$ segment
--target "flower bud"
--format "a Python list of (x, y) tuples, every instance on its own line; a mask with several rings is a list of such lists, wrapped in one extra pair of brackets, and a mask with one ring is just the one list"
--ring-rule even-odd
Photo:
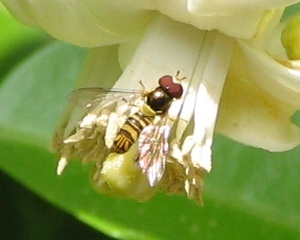
[(289, 58), (289, 59), (294, 60), (299, 60), (300, 58), (300, 15), (298, 15), (290, 20), (286, 26), (282, 33), (281, 40), (282, 44), (284, 47)]

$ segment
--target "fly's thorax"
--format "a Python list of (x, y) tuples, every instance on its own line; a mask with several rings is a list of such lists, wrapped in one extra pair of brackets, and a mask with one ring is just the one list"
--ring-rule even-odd
[(166, 112), (169, 108), (171, 104), (172, 100), (172, 99), (162, 87), (157, 87), (157, 88), (150, 92), (148, 94), (146, 98), (146, 102), (153, 111), (155, 111), (156, 114), (160, 114)]

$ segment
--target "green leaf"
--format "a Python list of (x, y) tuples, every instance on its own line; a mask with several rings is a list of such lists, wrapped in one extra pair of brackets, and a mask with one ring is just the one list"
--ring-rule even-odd
[(298, 14), (300, 10), (300, 3), (296, 3), (286, 8), (282, 18), (282, 20), (284, 20), (291, 16), (295, 14)]
[[(82, 164), (78, 161), (71, 161), (64, 174), (59, 177), (55, 175), (56, 157), (47, 150), (62, 110), (79, 74), (86, 55), (85, 50), (62, 43), (55, 43), (36, 53), (6, 78), (0, 89), (0, 167), (9, 174), (36, 193), (93, 227), (114, 237), (122, 239), (186, 239), (263, 239), (300, 239), (300, 173), (299, 148), (286, 153), (273, 154), (240, 145), (217, 135), (214, 147), (214, 170), (206, 178), (204, 193), (204, 206), (202, 207), (184, 197), (159, 195), (148, 203), (138, 203), (130, 200), (112, 199), (97, 193), (92, 187), (90, 178), (92, 166)], [(117, 48), (113, 46), (102, 49), (104, 56), (117, 56)]]

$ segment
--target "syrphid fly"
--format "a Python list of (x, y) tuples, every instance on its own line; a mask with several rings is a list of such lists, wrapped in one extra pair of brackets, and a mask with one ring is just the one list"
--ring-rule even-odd
[[(91, 141), (91, 144), (96, 145), (91, 147), (91, 149), (98, 149), (97, 157), (101, 156), (103, 160), (111, 153), (124, 154), (131, 148), (133, 144), (137, 144), (138, 153), (136, 162), (142, 171), (147, 177), (150, 186), (155, 186), (162, 177), (165, 171), (166, 164), (169, 153), (169, 140), (174, 120), (174, 116), (170, 117), (168, 112), (173, 101), (182, 97), (183, 93), (183, 87), (179, 80), (183, 80), (185, 78), (179, 79), (177, 73), (176, 77), (166, 75), (159, 78), (157, 87), (150, 91), (143, 90), (139, 91), (130, 91), (102, 88), (86, 88), (75, 90), (71, 97), (71, 101), (77, 101), (83, 95), (92, 97), (92, 100), (84, 103), (87, 113), (85, 117), (79, 122), (75, 133), (64, 140), (64, 144), (75, 142), (80, 142), (80, 131), (90, 131), (86, 124), (92, 119), (97, 122), (95, 129), (95, 123), (91, 128), (91, 135), (96, 134), (98, 139)], [(76, 146), (75, 144), (72, 151), (76, 151)]]

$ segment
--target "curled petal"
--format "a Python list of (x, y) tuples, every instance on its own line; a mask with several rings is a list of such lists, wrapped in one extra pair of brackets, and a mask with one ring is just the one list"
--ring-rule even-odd
[(243, 75), (247, 74), (247, 78), (252, 80), (262, 88), (270, 94), (279, 100), (283, 102), (296, 108), (300, 108), (300, 71), (295, 70), (287, 67), (274, 60), (271, 56), (261, 50), (253, 45), (248, 44), (244, 41), (239, 41), (239, 45), (243, 53), (242, 60), (245, 67), (245, 72)]
[(248, 51), (251, 46), (244, 46), (243, 50), (246, 50), (247, 58), (244, 57), (240, 50), (237, 50), (231, 66), (223, 94), (217, 127), (217, 131), (237, 141), (247, 145), (263, 148), (272, 151), (285, 151), (293, 148), (300, 143), (300, 129), (296, 126), (292, 124), (290, 118), (299, 106), (300, 98), (298, 84), (298, 77), (290, 73), (287, 68), (280, 65), (272, 59), (261, 52), (261, 56), (252, 48), (252, 57)]

